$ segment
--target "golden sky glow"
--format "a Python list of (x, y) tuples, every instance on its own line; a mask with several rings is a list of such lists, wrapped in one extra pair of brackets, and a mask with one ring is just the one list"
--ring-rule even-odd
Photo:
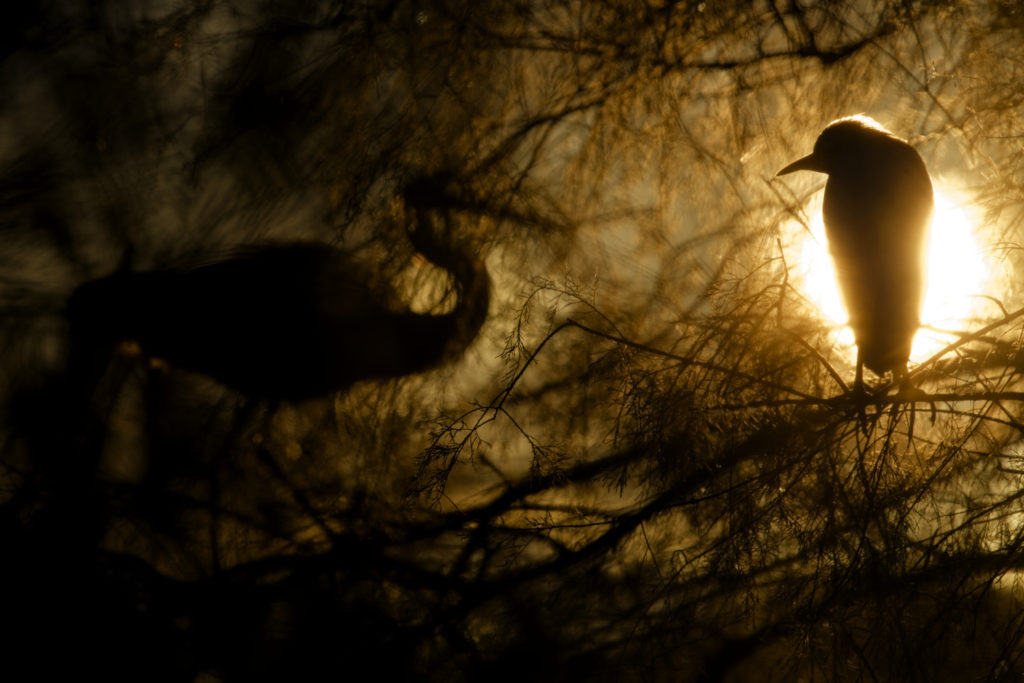
[[(1000, 279), (996, 275), (997, 266), (979, 245), (969, 207), (951, 189), (936, 185), (935, 198), (935, 212), (931, 227), (927, 271), (928, 279), (926, 295), (921, 317), (924, 325), (946, 330), (968, 331), (989, 302), (983, 295), (999, 296), (996, 292), (985, 291)], [(847, 315), (841, 299), (827, 245), (821, 210), (821, 196), (820, 192), (809, 207), (812, 235), (799, 226), (792, 242), (797, 261), (789, 266), (795, 271), (797, 284), (804, 296), (818, 308), (824, 318), (841, 326), (837, 331), (837, 345), (848, 351), (851, 359), (855, 356), (852, 330), (845, 325)], [(910, 362), (921, 362), (953, 340), (953, 336), (922, 328), (915, 339)]]

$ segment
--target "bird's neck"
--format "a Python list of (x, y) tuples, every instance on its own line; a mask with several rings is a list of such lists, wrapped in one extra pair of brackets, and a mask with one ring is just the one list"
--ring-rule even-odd
[(450, 328), (450, 335), (443, 354), (447, 359), (459, 355), (470, 345), (477, 336), (488, 316), (491, 293), (491, 280), (479, 256), (467, 252), (448, 253), (445, 259), (431, 261), (436, 265), (445, 269), (452, 275), (457, 299), (454, 309), (444, 316)]
[(453, 311), (438, 317), (437, 323), (448, 328), (448, 337), (442, 355), (449, 359), (463, 352), (476, 337), (487, 318), (491, 294), (491, 281), (481, 256), (466, 242), (451, 244), (436, 240), (431, 227), (421, 225), (413, 241), (415, 247), (432, 264), (449, 272), (453, 278), (457, 301)]

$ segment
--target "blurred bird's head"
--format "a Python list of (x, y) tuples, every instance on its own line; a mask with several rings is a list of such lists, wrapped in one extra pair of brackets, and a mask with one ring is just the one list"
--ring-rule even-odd
[(866, 116), (858, 115), (839, 119), (829, 124), (817, 139), (812, 153), (790, 164), (778, 172), (779, 176), (802, 170), (814, 171), (829, 174), (841, 172), (843, 167), (863, 154), (866, 147), (870, 147), (873, 141), (896, 139), (876, 121)]

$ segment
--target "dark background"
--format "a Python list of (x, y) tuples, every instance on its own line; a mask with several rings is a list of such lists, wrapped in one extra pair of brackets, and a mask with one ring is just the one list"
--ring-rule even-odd
[[(871, 404), (862, 417), (848, 394), (850, 360), (789, 274), (799, 252), (785, 248), (823, 177), (774, 179), (775, 171), (805, 153), (830, 119), (863, 111), (918, 147), (935, 178), (961, 187), (976, 208), (985, 257), (1019, 273), (1022, 207), (1024, 18), (1015, 2), (605, 2), (370, 0), (362, 2), (40, 2), (5, 16), (0, 42), (0, 653), (27, 681), (93, 673), (105, 680), (245, 681), (250, 680), (1014, 680), (1022, 674), (1022, 478), (1019, 287), (1004, 283), (965, 327), (976, 334), (914, 370), (931, 402)], [(396, 223), (396, 203), (415, 182), (446, 189), (437, 207), (494, 280), (489, 321), (458, 361), (406, 377), (358, 383), (335, 395), (293, 404), (257, 400), (123, 346), (109, 356), (83, 398), (67, 369), (73, 348), (65, 306), (74, 288), (128, 265), (137, 272), (216, 260), (241, 245), (306, 239), (336, 245), (416, 311), (441, 313), (452, 306), (446, 274), (418, 256)]]

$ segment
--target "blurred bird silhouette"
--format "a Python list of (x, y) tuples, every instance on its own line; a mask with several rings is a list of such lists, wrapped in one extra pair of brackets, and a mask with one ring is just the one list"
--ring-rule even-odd
[(478, 256), (453, 246), (448, 229), (439, 229), (425, 209), (417, 208), (406, 232), (414, 247), (429, 261), (451, 273), (458, 296), (453, 310), (445, 314), (416, 313), (396, 302), (394, 292), (359, 270), (343, 252), (327, 245), (311, 243), (268, 245), (242, 249), (226, 259), (188, 269), (135, 272), (124, 270), (78, 287), (68, 305), (72, 343), (72, 365), (93, 376), (119, 342), (134, 341), (144, 353), (174, 366), (203, 373), (250, 396), (277, 400), (302, 400), (341, 390), (362, 379), (396, 377), (418, 372), (459, 356), (475, 338), (487, 315), (490, 292), (489, 276)]
[(841, 292), (858, 348), (856, 387), (862, 389), (862, 368), (866, 366), (880, 377), (890, 370), (896, 379), (905, 380), (912, 343), (918, 328), (925, 287), (925, 246), (934, 204), (932, 185), (924, 163), (915, 149), (866, 116), (844, 117), (828, 125), (816, 141), (813, 152), (780, 170), (778, 176), (805, 169), (828, 174), (823, 205), (824, 224)]

